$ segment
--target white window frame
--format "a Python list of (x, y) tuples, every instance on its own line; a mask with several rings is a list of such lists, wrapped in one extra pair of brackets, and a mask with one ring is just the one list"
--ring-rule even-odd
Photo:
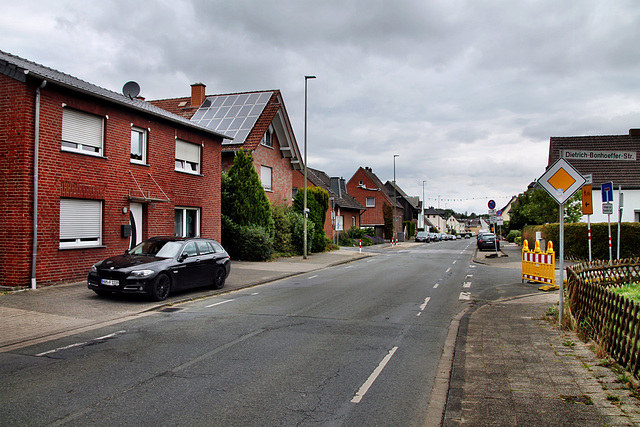
[[(147, 164), (147, 160), (148, 130), (138, 127), (131, 125), (131, 155), (130, 162), (138, 164)], [(134, 136), (138, 136), (138, 141), (141, 142), (141, 159), (134, 158)]]
[(352, 227), (356, 227), (356, 217), (354, 216), (352, 216)]
[(104, 148), (104, 117), (91, 114), (72, 109), (65, 106), (63, 109), (61, 150), (93, 156), (103, 156)]
[(271, 167), (267, 166), (261, 165), (261, 170), (260, 177), (262, 185), (266, 192), (267, 191), (273, 191), (273, 171)]
[(175, 170), (181, 172), (199, 175), (201, 168), (201, 153), (202, 155), (201, 145), (178, 139), (176, 139), (175, 162)]
[(273, 148), (273, 126), (272, 128), (271, 124), (263, 136), (261, 140), (261, 144), (267, 147), (272, 148)]
[(70, 198), (61, 198), (60, 203), (59, 242), (59, 249), (93, 247), (102, 246), (103, 201), (99, 200), (77, 199)]
[(366, 197), (366, 206), (364, 207), (375, 207), (375, 197)]
[[(187, 212), (195, 212), (196, 216), (195, 235), (190, 237), (200, 237), (201, 208), (186, 207), (176, 206), (174, 212), (174, 225), (175, 235), (179, 237), (186, 237), (187, 231)], [(181, 217), (181, 230), (175, 230), (177, 224), (175, 220), (179, 214)]]

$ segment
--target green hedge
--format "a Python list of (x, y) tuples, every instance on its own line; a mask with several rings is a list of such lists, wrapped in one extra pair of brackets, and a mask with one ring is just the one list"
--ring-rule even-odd
[[(573, 223), (564, 225), (564, 254), (566, 259), (588, 260), (588, 229), (586, 223)], [(640, 223), (621, 223), (620, 258), (635, 258), (640, 257)], [(522, 232), (522, 238), (527, 240), (532, 251), (535, 246), (536, 232), (540, 230), (543, 240), (553, 242), (555, 252), (559, 253), (559, 223), (542, 225), (526, 226)], [(592, 260), (609, 260), (608, 235), (608, 223), (596, 223), (591, 225), (592, 245)], [(611, 223), (612, 253), (614, 259), (617, 255), (617, 241), (618, 223)], [(540, 248), (544, 251), (547, 248)]]

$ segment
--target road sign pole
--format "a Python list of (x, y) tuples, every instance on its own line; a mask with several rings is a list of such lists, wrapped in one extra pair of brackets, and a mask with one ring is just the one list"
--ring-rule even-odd
[(621, 186), (619, 186), (619, 216), (618, 220), (617, 241), (617, 258), (619, 261), (620, 257), (620, 249), (621, 229), (621, 222), (623, 211), (623, 196), (621, 192)]
[(589, 262), (593, 261), (592, 260), (592, 251), (591, 232), (591, 227), (590, 216), (592, 215), (587, 215), (588, 221), (588, 246), (589, 258)]
[(560, 273), (559, 286), (559, 324), (562, 329), (563, 322), (563, 306), (564, 284), (564, 220), (564, 204), (560, 202), (559, 209), (560, 213), (559, 224), (560, 228), (559, 235), (560, 244), (559, 253), (559, 269)]
[(608, 242), (609, 252), (609, 256), (610, 264), (612, 261), (612, 244), (611, 231), (611, 227), (610, 214), (607, 214), (608, 218)]

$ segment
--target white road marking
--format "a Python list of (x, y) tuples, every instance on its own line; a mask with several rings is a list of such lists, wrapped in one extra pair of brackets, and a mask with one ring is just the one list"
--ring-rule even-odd
[(88, 344), (89, 342), (98, 341), (109, 339), (126, 332), (125, 330), (121, 330), (104, 336), (95, 338), (89, 341), (81, 342), (72, 344), (54, 349), (34, 355), (37, 357), (45, 356), (46, 355), (56, 353), (56, 352), (81, 346)]
[(471, 282), (464, 282), (463, 284), (463, 288), (470, 288), (471, 286)]
[(417, 316), (421, 316), (422, 313), (425, 309), (430, 300), (430, 297), (426, 297), (425, 301), (424, 302), (420, 307), (420, 311), (415, 315)]
[(308, 280), (318, 277), (318, 275), (314, 275), (309, 277), (306, 279)]
[(348, 269), (353, 268), (353, 265), (348, 265), (350, 266), (346, 266), (345, 269)]
[(470, 300), (471, 298), (471, 293), (469, 292), (461, 292), (459, 298), (459, 300)]
[(449, 267), (446, 271), (445, 273), (447, 273), (451, 271), (451, 267)]
[(234, 301), (236, 299), (230, 299), (228, 300), (221, 301), (213, 304), (211, 304), (204, 307), (209, 308), (220, 305)]
[(433, 287), (433, 289), (437, 289), (439, 287), (439, 283), (436, 283)]
[(363, 384), (353, 398), (352, 397), (351, 403), (359, 403), (368, 391), (387, 364), (398, 348), (399, 347), (395, 346), (389, 352), (380, 363), (365, 382)]
[(455, 260), (451, 263), (453, 264), (456, 264), (457, 260)]

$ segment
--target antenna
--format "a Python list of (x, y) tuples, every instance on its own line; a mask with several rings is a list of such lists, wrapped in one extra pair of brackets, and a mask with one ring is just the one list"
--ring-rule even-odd
[(124, 96), (126, 96), (132, 99), (138, 96), (140, 92), (140, 87), (137, 82), (132, 81), (128, 81), (123, 87), (122, 91)]

